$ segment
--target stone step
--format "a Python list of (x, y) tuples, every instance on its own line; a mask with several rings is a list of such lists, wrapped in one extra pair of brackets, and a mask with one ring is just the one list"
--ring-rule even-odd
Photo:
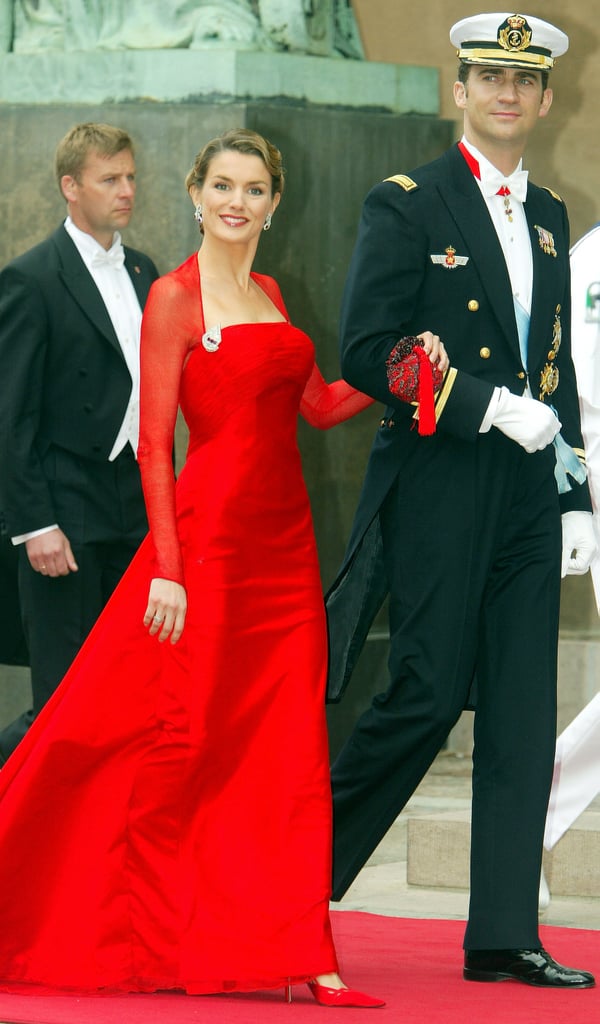
[[(434, 814), (411, 817), (408, 821), (407, 852), (407, 881), (409, 885), (431, 888), (468, 889), (469, 885), (470, 816), (469, 810), (454, 810)], [(556, 896), (600, 897), (600, 811), (592, 809), (584, 812), (551, 851), (544, 851), (544, 870), (551, 893)]]

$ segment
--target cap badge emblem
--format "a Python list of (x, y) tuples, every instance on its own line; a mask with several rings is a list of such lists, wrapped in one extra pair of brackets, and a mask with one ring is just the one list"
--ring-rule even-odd
[(514, 52), (523, 50), (528, 48), (531, 42), (532, 32), (525, 18), (518, 14), (509, 17), (499, 26), (497, 39), (500, 46), (505, 50)]

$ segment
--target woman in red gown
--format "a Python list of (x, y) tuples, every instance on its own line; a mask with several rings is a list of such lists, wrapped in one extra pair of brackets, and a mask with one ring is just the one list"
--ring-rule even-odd
[[(139, 455), (151, 531), (63, 682), (0, 774), (0, 979), (5, 990), (18, 983), (76, 990), (223, 992), (283, 987), (306, 980), (318, 1001), (331, 1005), (383, 1006), (380, 1001), (345, 988), (339, 978), (328, 913), (331, 869), (331, 807), (324, 700), (327, 655), (324, 610), (310, 510), (296, 440), (297, 412), (318, 427), (329, 427), (357, 413), (372, 401), (340, 381), (327, 386), (316, 367), (312, 341), (289, 321), (277, 284), (250, 271), (260, 235), (276, 210), (283, 185), (280, 153), (250, 130), (234, 130), (208, 144), (197, 159), (187, 183), (205, 236), (199, 252), (154, 284), (144, 315), (142, 335), (142, 418)], [(175, 486), (171, 454), (178, 404), (191, 431), (186, 463)]]

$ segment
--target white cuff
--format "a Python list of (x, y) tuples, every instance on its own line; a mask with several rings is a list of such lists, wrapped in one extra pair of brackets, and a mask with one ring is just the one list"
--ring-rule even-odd
[(490, 401), (480, 426), (479, 433), (484, 433), (490, 430), (496, 414), (501, 394), (501, 390), (499, 387), (495, 387)]
[(11, 539), (12, 544), (16, 546), (43, 534), (59, 528), (57, 523), (54, 525), (36, 530), (25, 534), (13, 537)]

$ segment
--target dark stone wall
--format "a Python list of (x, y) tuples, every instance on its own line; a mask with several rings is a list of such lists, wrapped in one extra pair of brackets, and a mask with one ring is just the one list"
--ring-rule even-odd
[(16, 106), (0, 105), (0, 137), (2, 141), (2, 159), (0, 163), (0, 265), (45, 237), (65, 216), (65, 206), (54, 177), (54, 153), (58, 141), (76, 122), (103, 121), (118, 125), (131, 133), (135, 145), (138, 179), (136, 209), (124, 239), (131, 245), (143, 249), (153, 257), (162, 273), (171, 269), (183, 260), (197, 244), (198, 232), (192, 216), (192, 207), (183, 183), (194, 156), (206, 141), (226, 128), (244, 123), (245, 107), (241, 104), (168, 104), (134, 102), (99, 106), (83, 105)]

